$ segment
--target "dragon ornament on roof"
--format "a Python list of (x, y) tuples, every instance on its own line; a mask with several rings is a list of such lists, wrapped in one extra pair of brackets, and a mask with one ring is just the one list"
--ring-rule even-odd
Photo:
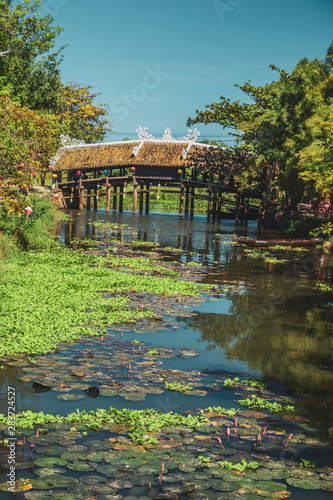
[[(183, 142), (196, 142), (199, 136), (200, 136), (200, 132), (195, 128), (194, 130), (188, 129), (188, 135), (178, 139), (174, 139), (171, 133), (170, 128), (165, 128), (164, 134), (160, 140), (162, 141)], [(159, 140), (152, 135), (148, 133), (148, 127), (143, 128), (141, 125), (136, 131), (140, 140), (153, 141)]]

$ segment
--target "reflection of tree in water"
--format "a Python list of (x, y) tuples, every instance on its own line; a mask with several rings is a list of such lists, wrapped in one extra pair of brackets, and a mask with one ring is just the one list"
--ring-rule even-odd
[(333, 376), (332, 369), (333, 325), (329, 308), (318, 307), (319, 295), (309, 287), (309, 277), (312, 281), (320, 271), (315, 257), (314, 264), (305, 269), (298, 264), (270, 268), (268, 263), (239, 256), (228, 260), (222, 273), (225, 284), (241, 284), (247, 291), (243, 294), (233, 293), (228, 297), (231, 303), (228, 314), (219, 314), (199, 313), (195, 316), (185, 320), (188, 326), (200, 331), (202, 339), (210, 344), (209, 349), (219, 346), (224, 350), (227, 359), (237, 359), (248, 364), (254, 370), (261, 370), (263, 381), (276, 381), (281, 383), (292, 391), (309, 394), (312, 398), (306, 401), (307, 413), (313, 417), (313, 421), (327, 428), (333, 421), (332, 414), (333, 400)]

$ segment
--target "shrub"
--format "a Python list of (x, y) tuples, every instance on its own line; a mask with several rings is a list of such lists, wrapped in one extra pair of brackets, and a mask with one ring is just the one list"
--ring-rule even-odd
[[(48, 199), (37, 196), (32, 196), (27, 199), (27, 204), (32, 205), (33, 211), (29, 216), (20, 216), (8, 214), (4, 209), (0, 211), (0, 229), (5, 237), (11, 236), (14, 240), (19, 248), (23, 250), (42, 250), (50, 248), (53, 243), (52, 235), (55, 219), (55, 209)], [(9, 244), (8, 237), (5, 241)]]

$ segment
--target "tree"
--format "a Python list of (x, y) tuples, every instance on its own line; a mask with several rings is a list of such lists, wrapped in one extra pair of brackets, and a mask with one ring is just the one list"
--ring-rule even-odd
[(238, 86), (244, 93), (250, 102), (241, 103), (237, 101), (233, 102), (221, 95), (220, 102), (209, 105), (207, 111), (197, 111), (197, 116), (193, 119), (189, 118), (188, 126), (198, 123), (218, 123), (233, 130), (232, 134), (240, 141), (237, 149), (251, 155), (248, 162), (253, 168), (253, 173), (258, 177), (268, 174), (270, 181), (270, 188), (278, 187), (286, 200), (293, 206), (302, 199), (307, 191), (307, 179), (303, 174), (321, 158), (327, 161), (332, 157), (327, 144), (321, 141), (321, 156), (310, 161), (305, 161), (316, 140), (318, 149), (318, 133), (313, 132), (313, 127), (320, 116), (325, 116), (327, 121), (332, 109), (333, 101), (332, 57), (333, 42), (328, 50), (325, 61), (302, 59), (290, 74), (272, 65), (271, 68), (278, 73), (279, 78), (263, 87), (255, 87), (249, 82)]
[(24, 194), (31, 184), (33, 177), (39, 174), (43, 185), (50, 160), (60, 146), (60, 134), (66, 131), (66, 124), (61, 124), (54, 114), (39, 113), (11, 102), (8, 98), (2, 97), (0, 101), (0, 198), (5, 209), (10, 213), (19, 214), (24, 210), (26, 202)]
[(63, 29), (59, 27), (51, 27), (53, 19), (51, 15), (41, 17), (39, 13), (39, 9), (41, 5), (41, 0), (22, 0), (15, 6), (13, 6), (13, 0), (0, 0), (0, 58), (4, 58), (16, 54), (31, 54), (33, 58), (49, 51), (54, 45), (54, 39)]
[(15, 55), (8, 58), (2, 64), (0, 59), (0, 95), (7, 96), (16, 103), (37, 110), (47, 110), (55, 112), (59, 109), (62, 100), (63, 86), (61, 82), (58, 55), (58, 53), (41, 58), (36, 61), (32, 61), (29, 54)]
[(95, 98), (101, 94), (90, 92), (91, 86), (83, 86), (77, 83), (72, 83), (63, 87), (63, 98), (62, 105), (57, 114), (61, 120), (69, 123), (69, 132), (70, 136), (88, 143), (94, 143), (102, 140), (107, 132), (112, 132), (112, 125), (110, 121), (104, 117), (109, 113), (103, 108), (104, 104), (98, 105), (94, 104)]
[(59, 55), (62, 49), (52, 54), (48, 52), (54, 45), (56, 36), (63, 30), (59, 27), (52, 27), (53, 18), (49, 16), (40, 17), (38, 10), (41, 4), (40, 0), (22, 0), (14, 7), (12, 0), (0, 0), (0, 95), (8, 96), (14, 101), (21, 105), (34, 109), (46, 109), (54, 111), (59, 108), (62, 89), (59, 66), (61, 61)]

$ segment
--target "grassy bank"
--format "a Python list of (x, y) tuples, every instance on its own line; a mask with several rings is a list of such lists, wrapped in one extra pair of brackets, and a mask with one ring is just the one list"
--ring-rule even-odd
[(37, 195), (27, 196), (27, 205), (31, 206), (33, 210), (30, 215), (14, 216), (13, 214), (9, 214), (4, 210), (0, 210), (0, 261), (9, 258), (20, 251), (39, 250), (51, 249), (53, 242), (52, 233), (56, 219), (56, 210), (49, 199)]

